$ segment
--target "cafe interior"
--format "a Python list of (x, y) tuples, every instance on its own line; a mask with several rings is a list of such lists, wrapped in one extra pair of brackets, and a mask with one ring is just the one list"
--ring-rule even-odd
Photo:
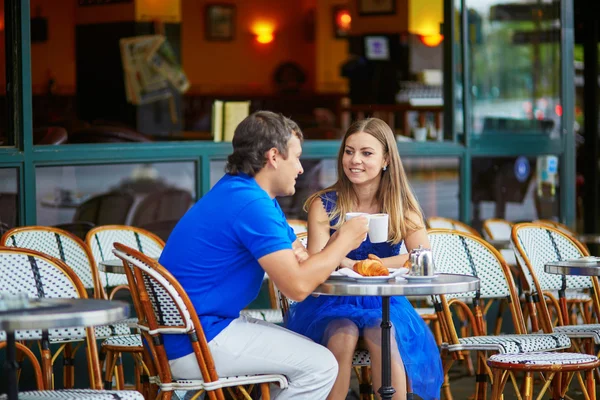
[[(456, 310), (437, 308), (455, 301), (421, 295), (413, 300), (435, 335), (448, 369), (440, 398), (485, 398), (485, 376), (496, 377), (496, 368), (484, 360), (499, 349), (465, 347), (468, 337), (533, 332), (533, 326), (552, 334), (554, 325), (594, 324), (597, 320), (596, 278), (572, 288), (578, 296), (551, 296), (537, 304), (550, 318), (539, 326), (524, 299), (532, 292), (566, 288), (542, 288), (526, 269), (538, 262), (518, 242), (518, 224), (529, 223), (568, 242), (577, 257), (598, 253), (600, 178), (596, 165), (598, 157), (598, 92), (588, 82), (598, 76), (598, 24), (587, 10), (599, 8), (593, 0), (222, 0), (0, 0), (0, 269), (9, 275), (10, 268), (2, 266), (3, 248), (27, 248), (59, 259), (79, 275), (88, 298), (124, 300), (140, 317), (135, 297), (113, 288), (135, 289), (131, 274), (101, 270), (110, 258), (133, 268), (132, 254), (122, 249), (113, 254), (115, 241), (156, 259), (181, 216), (222, 178), (234, 128), (248, 114), (262, 109), (280, 113), (296, 121), (304, 134), (301, 174), (294, 195), (277, 200), (297, 235), (306, 235), (305, 199), (337, 181), (336, 160), (341, 138), (354, 120), (377, 116), (392, 128), (407, 176), (432, 235), (443, 229), (494, 245), (490, 253), (499, 260), (498, 277), (511, 289), (502, 299), (493, 296)], [(258, 390), (168, 385), (158, 358), (148, 360), (136, 322), (119, 322), (120, 332), (96, 332), (99, 359), (51, 338), (49, 348), (32, 346), (32, 360), (19, 367), (19, 391), (56, 388), (129, 389), (149, 400), (166, 393), (184, 399), (186, 391), (204, 395), (223, 390), (225, 398), (258, 398)], [(287, 306), (266, 276), (260, 296), (246, 311), (249, 315), (281, 324)], [(373, 398), (367, 363), (357, 361), (350, 396)], [(17, 334), (17, 359), (22, 362), (26, 340)], [(55, 361), (57, 356), (89, 368), (90, 373)], [(520, 297), (525, 313), (508, 305), (515, 293)], [(583, 352), (592, 348), (581, 338), (570, 340)], [(464, 273), (450, 265), (436, 265), (442, 273)], [(568, 391), (576, 398), (583, 392), (574, 380)], [(40, 356), (52, 357), (52, 362), (32, 366)], [(591, 393), (593, 372), (581, 386)], [(0, 392), (7, 392), (10, 385), (1, 380)], [(10, 286), (0, 290), (10, 298)], [(537, 379), (530, 387), (543, 388)]]

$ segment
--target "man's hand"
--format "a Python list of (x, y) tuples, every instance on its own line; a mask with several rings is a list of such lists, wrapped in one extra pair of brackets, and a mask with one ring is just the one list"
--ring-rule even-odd
[(295, 240), (292, 245), (294, 254), (299, 264), (300, 264), (306, 260), (309, 256), (308, 252), (305, 247), (301, 244), (299, 240)]
[(350, 246), (352, 250), (358, 248), (362, 243), (365, 238), (368, 231), (368, 226), (369, 220), (363, 216), (352, 218), (352, 219), (344, 223), (340, 228), (337, 233), (337, 237), (332, 237), (330, 241), (331, 242), (339, 240), (342, 240)]

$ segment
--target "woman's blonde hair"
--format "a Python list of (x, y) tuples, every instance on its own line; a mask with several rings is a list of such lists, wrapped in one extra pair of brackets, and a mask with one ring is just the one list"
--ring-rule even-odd
[(343, 216), (348, 212), (352, 212), (358, 201), (358, 198), (352, 183), (344, 173), (342, 162), (347, 139), (355, 133), (364, 132), (376, 138), (382, 145), (388, 162), (387, 169), (381, 172), (382, 176), (376, 196), (381, 212), (389, 214), (389, 242), (397, 244), (411, 232), (424, 227), (422, 212), (409, 184), (399, 155), (395, 138), (389, 126), (383, 121), (377, 118), (369, 118), (353, 123), (347, 131), (342, 141), (337, 160), (337, 171), (338, 179), (333, 185), (318, 192), (309, 197), (305, 203), (304, 207), (307, 211), (313, 201), (317, 200), (324, 194), (330, 192), (337, 192), (338, 197), (335, 206), (329, 216), (329, 221), (338, 218), (337, 224), (333, 227), (337, 230), (344, 221)]

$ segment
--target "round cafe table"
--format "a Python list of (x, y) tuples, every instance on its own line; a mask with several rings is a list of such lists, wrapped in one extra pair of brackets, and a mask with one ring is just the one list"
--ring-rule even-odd
[(600, 276), (600, 262), (596, 261), (584, 262), (557, 261), (545, 264), (544, 268), (545, 272), (552, 274), (556, 274), (564, 276), (568, 275), (581, 276)]
[(391, 368), (390, 335), (392, 326), (390, 320), (390, 296), (422, 296), (469, 292), (479, 289), (479, 279), (474, 276), (446, 274), (439, 274), (434, 279), (423, 281), (409, 281), (405, 279), (391, 279), (382, 283), (359, 282), (348, 279), (343, 279), (328, 280), (316, 288), (312, 293), (322, 295), (351, 296), (380, 296), (382, 300), (382, 320), (381, 324), (382, 338), (382, 385), (378, 392), (383, 400), (391, 400), (395, 392), (391, 384)]
[[(6, 331), (7, 340), (5, 369), (6, 373), (8, 400), (17, 400), (18, 394), (16, 351), (15, 330), (46, 330), (56, 328), (63, 328), (83, 326), (87, 327), (107, 324), (127, 318), (129, 314), (129, 305), (125, 302), (93, 299), (43, 298), (41, 299), (33, 299), (28, 302), (26, 307), (12, 308), (0, 311), (0, 330)], [(97, 378), (101, 379), (99, 372)]]

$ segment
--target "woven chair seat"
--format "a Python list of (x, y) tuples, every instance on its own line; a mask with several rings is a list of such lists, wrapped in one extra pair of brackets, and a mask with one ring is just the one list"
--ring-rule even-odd
[[(66, 390), (52, 390), (38, 391), (20, 392), (18, 395), (19, 400), (39, 399), (90, 400), (143, 400), (144, 398), (140, 392), (134, 391), (110, 391), (102, 390), (80, 389), (68, 389)], [(8, 395), (4, 394), (0, 396), (0, 400), (6, 400)]]
[(478, 336), (459, 338), (459, 344), (454, 345), (442, 344), (442, 348), (451, 351), (469, 350), (496, 351), (502, 354), (511, 353), (523, 353), (568, 349), (571, 345), (569, 337), (564, 334), (554, 333), (552, 334), (528, 334), (524, 335), (516, 334), (493, 336)]
[(118, 348), (122, 348), (130, 351), (134, 348), (139, 348), (141, 352), (143, 349), (143, 345), (141, 337), (139, 334), (133, 334), (129, 335), (125, 335), (110, 337), (106, 339), (102, 342), (101, 346), (105, 347), (108, 346), (112, 347), (113, 349)]
[(492, 355), (488, 360), (488, 365), (493, 367), (495, 363), (544, 366), (553, 365), (565, 365), (582, 364), (594, 362), (598, 360), (596, 356), (578, 353), (544, 352), (539, 353), (519, 354), (500, 354)]
[[(48, 331), (49, 337), (51, 343), (77, 341), (83, 340), (85, 337), (85, 329), (81, 327), (70, 328), (52, 329)], [(130, 325), (126, 323), (118, 323), (118, 324), (98, 326), (94, 327), (95, 332), (97, 339), (102, 339), (111, 337), (117, 335), (131, 335)], [(16, 340), (42, 340), (42, 330), (17, 330), (15, 333)], [(0, 342), (6, 341), (6, 335), (5, 331), (0, 331)]]
[(368, 351), (366, 350), (356, 350), (354, 354), (352, 364), (354, 367), (363, 366), (370, 366), (371, 364), (370, 355)]
[(276, 324), (280, 324), (283, 323), (283, 319), (282, 312), (277, 309), (247, 309), (241, 311), (239, 315), (245, 315), (245, 316), (257, 319)]
[(201, 380), (177, 380), (173, 383), (160, 383), (158, 376), (150, 377), (150, 383), (160, 385), (161, 391), (186, 390), (200, 390), (198, 389), (213, 390), (228, 387), (265, 383), (272, 383), (276, 384), (282, 389), (288, 388), (288, 382), (285, 376), (276, 374), (266, 374), (264, 375), (243, 375), (231, 377), (220, 377), (217, 381), (206, 383)]
[(556, 327), (552, 330), (556, 333), (561, 333), (565, 334), (571, 338), (592, 338), (596, 344), (600, 344), (600, 324), (585, 324), (583, 325), (568, 325), (564, 326)]

